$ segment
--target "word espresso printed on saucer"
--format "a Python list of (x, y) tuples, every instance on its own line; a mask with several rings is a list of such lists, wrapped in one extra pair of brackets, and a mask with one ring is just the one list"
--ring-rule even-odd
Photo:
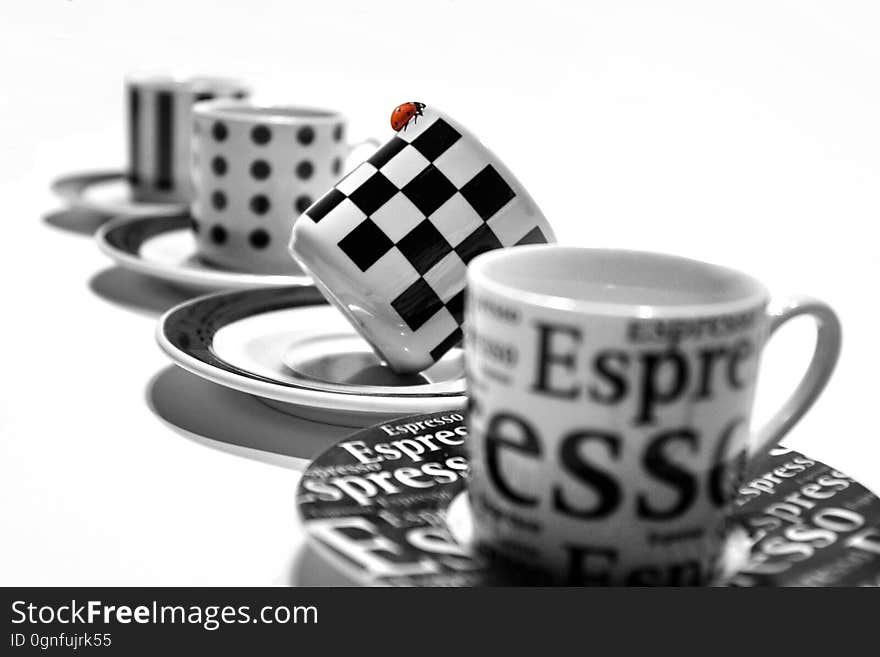
[[(404, 495), (408, 492), (419, 491), (457, 482), (466, 470), (467, 465), (463, 455), (450, 453), (449, 448), (459, 448), (464, 442), (466, 430), (462, 424), (463, 416), (456, 413), (447, 416), (453, 427), (422, 433), (410, 433), (411, 437), (399, 438), (386, 442), (370, 442), (358, 439), (344, 440), (337, 446), (356, 460), (354, 464), (331, 465), (326, 468), (311, 471), (312, 478), (304, 481), (301, 487), (322, 501), (352, 502), (361, 506), (369, 506), (380, 492), (389, 495)], [(379, 429), (389, 436), (398, 429), (423, 426), (425, 421), (421, 420), (394, 427), (380, 424)], [(388, 461), (395, 464), (390, 470), (381, 466)]]
[(446, 527), (442, 509), (462, 490), (468, 464), (463, 449), (467, 432), (462, 414), (447, 412), (402, 419), (372, 427), (343, 440), (315, 460), (302, 477), (298, 493), (298, 506), (307, 532), (342, 568), (373, 584), (400, 584), (414, 578), (420, 582), (445, 583), (445, 579), (475, 569), (479, 563), (464, 548), (456, 544)]
[(467, 432), (463, 416), (455, 411), (442, 412), (403, 418), (363, 430), (336, 444), (312, 463), (302, 477), (297, 496), (297, 503), (304, 527), (313, 545), (338, 568), (356, 581), (369, 585), (412, 586), (469, 586), (531, 583), (531, 573), (509, 573), (489, 565), (487, 561), (457, 540), (447, 525), (447, 511), (453, 499), (463, 491), (468, 465), (464, 448)]
[(866, 488), (843, 473), (805, 456), (781, 446), (773, 450), (740, 488), (734, 519), (746, 526), (753, 545), (750, 560), (729, 583), (735, 586), (757, 586), (762, 585), (812, 587), (841, 586), (880, 587), (880, 500)]

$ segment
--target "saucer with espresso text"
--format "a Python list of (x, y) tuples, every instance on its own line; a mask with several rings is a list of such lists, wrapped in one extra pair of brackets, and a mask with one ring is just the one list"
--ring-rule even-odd
[(167, 215), (178, 214), (186, 209), (186, 203), (146, 203), (133, 200), (131, 185), (126, 174), (120, 171), (97, 171), (71, 174), (59, 178), (52, 182), (51, 187), (52, 191), (71, 207), (107, 216), (148, 214), (159, 215)]
[(221, 269), (203, 261), (196, 253), (196, 244), (192, 231), (192, 221), (188, 213), (180, 213), (172, 216), (150, 215), (117, 218), (101, 227), (96, 236), (96, 240), (101, 251), (115, 261), (120, 267), (176, 285), (208, 291), (221, 290), (240, 290), (264, 287), (283, 287), (299, 285), (311, 285), (311, 279), (305, 274), (260, 274)]
[(320, 422), (349, 427), (363, 427), (389, 418), (464, 406), (463, 354), (456, 348), (427, 371), (413, 375), (399, 375), (383, 364), (337, 309), (327, 304), (317, 288), (301, 286), (226, 292), (198, 298), (171, 309), (160, 320), (157, 329), (158, 344), (175, 363), (197, 375), (224, 386), (248, 393), (282, 412)]
[[(298, 512), (311, 549), (352, 582), (367, 586), (464, 586), (547, 585), (551, 579), (537, 570), (503, 563), (486, 557), (471, 546), (472, 522), (465, 486), (469, 464), (464, 445), (467, 434), (462, 412), (453, 410), (396, 419), (357, 432), (328, 449), (311, 463), (300, 480), (297, 495)], [(713, 586), (880, 586), (880, 499), (842, 472), (780, 445), (751, 470), (739, 491)], [(800, 495), (800, 506), (785, 501)]]

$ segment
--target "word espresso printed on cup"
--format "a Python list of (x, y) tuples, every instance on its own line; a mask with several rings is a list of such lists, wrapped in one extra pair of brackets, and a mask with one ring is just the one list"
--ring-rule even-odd
[[(625, 406), (633, 401), (632, 423), (637, 426), (654, 425), (663, 409), (684, 400), (696, 403), (710, 403), (719, 395), (732, 391), (744, 391), (756, 364), (756, 341), (749, 331), (755, 324), (756, 312), (740, 315), (748, 320), (740, 331), (698, 343), (697, 338), (631, 351), (626, 349), (634, 343), (597, 350), (589, 357), (582, 357), (586, 347), (584, 330), (579, 326), (563, 322), (536, 321), (522, 329), (533, 333), (535, 359), (530, 389), (537, 395), (601, 405), (606, 407)], [(507, 385), (511, 382), (504, 369), (515, 367), (520, 356), (517, 346), (473, 331), (471, 337), (476, 349), (485, 360), (483, 372), (487, 379)], [(629, 323), (628, 335), (637, 334), (644, 322), (633, 321)], [(473, 301), (481, 308), (488, 306), (484, 299), (477, 298)], [(516, 328), (521, 322), (513, 321), (510, 326)]]
[[(510, 523), (534, 534), (552, 533), (558, 517), (629, 524), (632, 518), (659, 524), (639, 538), (657, 552), (704, 540), (721, 540), (724, 526), (707, 524), (707, 516), (730, 500), (744, 464), (745, 448), (738, 434), (747, 430), (746, 418), (739, 408), (725, 414), (718, 398), (751, 397), (757, 340), (747, 330), (719, 340), (681, 343), (652, 349), (627, 350), (628, 344), (592, 350), (582, 328), (565, 322), (536, 321), (529, 326), (510, 326), (531, 336), (534, 344), (527, 356), (515, 345), (484, 337), (478, 328), (470, 336), (481, 356), (480, 365), (470, 372), (477, 388), (471, 392), (471, 416), (485, 431), (484, 454), (487, 479), (502, 498), (517, 507), (549, 509), (545, 518), (528, 518), (494, 503), (487, 495), (477, 495), (473, 506), (499, 523)], [(531, 416), (528, 402), (498, 408), (486, 417), (480, 388), (486, 385), (514, 386), (515, 368), (523, 357), (528, 358), (526, 389), (533, 396), (555, 402), (562, 418), (568, 414), (605, 416), (617, 409), (622, 421), (569, 425), (558, 435), (544, 435), (545, 420)], [(585, 568), (585, 562), (614, 562), (625, 557), (614, 548), (572, 542), (566, 548), (574, 567)], [(543, 491), (519, 482), (533, 481), (515, 460), (556, 458), (557, 480)], [(679, 583), (706, 578), (706, 564), (692, 558), (667, 564), (668, 576), (685, 578)], [(685, 403), (693, 419), (704, 423), (661, 423)], [(632, 578), (632, 584), (649, 583), (660, 574), (653, 569)], [(543, 453), (546, 441), (558, 441), (557, 456)], [(515, 464), (505, 468), (504, 460)]]
[(748, 460), (776, 441), (815, 398), (835, 361), (839, 340), (833, 313), (816, 301), (808, 309), (832, 333), (820, 336), (819, 349), (806, 378), (815, 395), (800, 389), (781, 414), (786, 420), (751, 440), (749, 426), (761, 349), (769, 333), (793, 312), (776, 317), (767, 313), (767, 296), (761, 284), (738, 272), (678, 258), (650, 254), (551, 247), (525, 247), (476, 259), (469, 270), (466, 343), (472, 477), (468, 482), (477, 541), (491, 551), (511, 559), (546, 567), (565, 582), (638, 585), (703, 583), (712, 578), (727, 535), (730, 505)]

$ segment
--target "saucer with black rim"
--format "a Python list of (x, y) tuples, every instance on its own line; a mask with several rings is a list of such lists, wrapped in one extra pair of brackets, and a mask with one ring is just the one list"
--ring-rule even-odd
[(156, 334), (159, 345), (176, 364), (205, 379), (254, 396), (284, 413), (339, 426), (362, 427), (390, 418), (451, 408), (462, 408), (465, 404), (462, 353), (455, 348), (427, 371), (414, 375), (398, 375), (382, 362), (335, 307), (328, 305), (316, 288), (301, 286), (226, 292), (198, 298), (171, 309), (159, 321)]
[(52, 191), (73, 208), (108, 216), (145, 214), (162, 215), (178, 214), (186, 210), (187, 203), (147, 203), (133, 200), (132, 187), (126, 174), (121, 171), (98, 171), (70, 174), (59, 178), (52, 182), (51, 187)]
[(177, 285), (204, 290), (239, 290), (263, 287), (281, 287), (312, 284), (311, 278), (304, 274), (260, 274), (221, 269), (203, 261), (198, 257), (196, 243), (192, 231), (192, 220), (186, 211), (171, 216), (155, 215), (120, 217), (109, 222), (100, 228), (95, 238), (101, 251), (115, 261), (120, 267)]

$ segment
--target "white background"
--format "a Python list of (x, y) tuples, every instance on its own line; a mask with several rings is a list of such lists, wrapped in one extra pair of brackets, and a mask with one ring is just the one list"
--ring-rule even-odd
[[(820, 402), (790, 436), (789, 445), (840, 468), (880, 491), (880, 439), (877, 432), (878, 214), (880, 207), (880, 11), (874, 2), (597, 2), (323, 1), (235, 2), (6, 1), (0, 10), (0, 195), (2, 214), (0, 342), (0, 584), (258, 584), (335, 580), (302, 559), (293, 499), (299, 467), (340, 432), (293, 421), (249, 399), (170, 369), (152, 340), (156, 314), (184, 296), (109, 266), (71, 215), (62, 213), (46, 188), (53, 176), (123, 164), (124, 154), (122, 75), (133, 70), (158, 69), (237, 75), (249, 80), (262, 100), (335, 107), (350, 115), (352, 135), (388, 137), (390, 109), (405, 100), (438, 105), (474, 130), (518, 174), (567, 244), (669, 251), (742, 268), (764, 280), (774, 293), (807, 292), (833, 303), (843, 320), (845, 345), (838, 371)], [(764, 418), (795, 381), (811, 349), (809, 323), (782, 333), (767, 350), (757, 413)]]

